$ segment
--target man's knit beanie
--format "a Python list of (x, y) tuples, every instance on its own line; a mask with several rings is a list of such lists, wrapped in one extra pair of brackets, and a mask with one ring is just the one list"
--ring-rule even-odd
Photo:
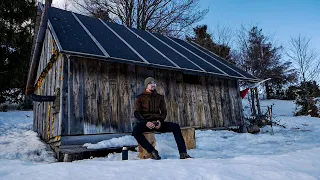
[(155, 79), (151, 77), (147, 77), (149, 78), (146, 78), (144, 82), (145, 88), (147, 88), (148, 84), (153, 81), (155, 81)]

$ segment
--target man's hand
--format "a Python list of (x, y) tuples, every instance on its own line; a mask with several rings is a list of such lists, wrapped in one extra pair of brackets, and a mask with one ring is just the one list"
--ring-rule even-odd
[(155, 127), (154, 123), (150, 122), (147, 122), (146, 126), (150, 129), (156, 128)]
[(158, 122), (158, 125), (154, 127), (157, 129), (159, 129), (161, 126), (161, 122), (160, 121), (156, 121)]

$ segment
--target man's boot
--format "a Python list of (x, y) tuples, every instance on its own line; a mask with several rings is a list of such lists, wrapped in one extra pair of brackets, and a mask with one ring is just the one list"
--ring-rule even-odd
[(184, 159), (193, 158), (191, 156), (186, 153), (180, 153), (180, 159)]
[(151, 153), (152, 158), (151, 156), (151, 158), (156, 160), (160, 160), (161, 158), (159, 155), (157, 150), (153, 150)]

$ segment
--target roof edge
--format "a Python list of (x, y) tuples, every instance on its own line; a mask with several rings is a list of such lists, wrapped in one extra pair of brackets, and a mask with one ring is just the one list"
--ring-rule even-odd
[(243, 81), (253, 82), (257, 82), (261, 80), (259, 79), (248, 78), (242, 77), (244, 78), (227, 75), (218, 74), (214, 73), (199, 71), (188, 69), (180, 68), (180, 69), (172, 67), (159, 65), (155, 64), (148, 64), (135, 61), (128, 61), (126, 58), (126, 60), (122, 62), (118, 61), (122, 59), (111, 57), (109, 57), (107, 58), (103, 56), (100, 56), (88, 54), (84, 54), (82, 53), (80, 54), (77, 52), (66, 51), (64, 50), (59, 53), (75, 57), (86, 58), (93, 59), (110, 62), (114, 62), (126, 64), (131, 64), (139, 66), (149, 67), (162, 69), (167, 70), (178, 71), (182, 72), (186, 74), (203, 75), (211, 76), (229, 79), (235, 79)]
[(44, 38), (47, 26), (48, 16), (48, 10), (51, 6), (52, 2), (52, 0), (46, 0), (44, 7), (43, 9), (43, 5), (44, 4), (38, 3), (38, 10), (42, 11), (41, 19), (39, 29), (34, 46), (34, 49), (32, 53), (32, 58), (30, 64), (28, 75), (27, 83), (26, 86), (26, 90), (25, 94), (28, 95), (33, 94), (34, 90), (34, 84), (36, 77), (36, 73), (39, 63), (38, 63), (40, 58), (42, 45), (43, 45)]

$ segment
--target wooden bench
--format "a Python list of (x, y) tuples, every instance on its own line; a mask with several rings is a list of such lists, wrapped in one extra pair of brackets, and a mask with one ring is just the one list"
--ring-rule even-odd
[[(182, 135), (184, 139), (186, 146), (187, 149), (195, 149), (196, 147), (195, 132), (195, 128), (193, 127), (184, 127), (182, 128), (181, 129)], [(145, 132), (144, 135), (151, 145), (154, 147), (156, 146), (155, 132)], [(146, 159), (151, 158), (151, 156), (139, 143), (138, 148), (139, 153), (138, 157), (141, 159)]]

